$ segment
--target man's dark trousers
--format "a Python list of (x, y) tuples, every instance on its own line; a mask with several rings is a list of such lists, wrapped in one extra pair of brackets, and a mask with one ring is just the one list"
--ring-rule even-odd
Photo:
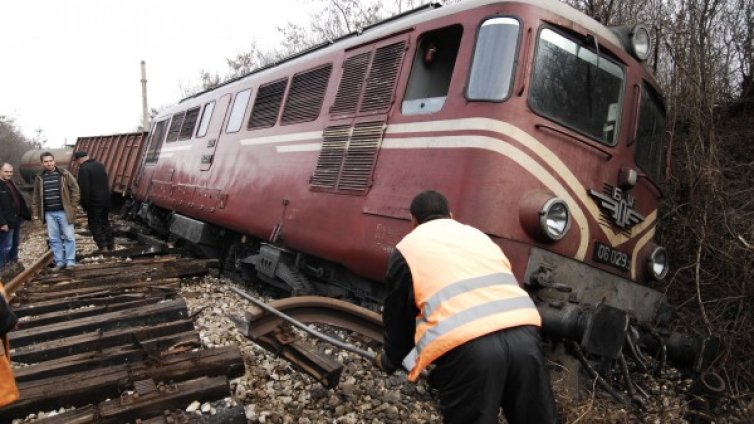
[(113, 239), (113, 235), (109, 220), (109, 208), (97, 208), (89, 207), (87, 210), (88, 225), (97, 246), (101, 249), (112, 249), (114, 244)]
[(436, 368), (430, 372), (429, 385), (438, 390), (440, 407), (445, 423), (460, 424), (498, 424), (498, 413), (501, 406), (509, 424), (523, 424), (527, 423), (548, 424), (557, 423), (557, 417), (549, 377), (540, 344), (539, 328), (532, 326), (521, 326), (498, 331), (479, 337), (453, 349), (434, 361)]

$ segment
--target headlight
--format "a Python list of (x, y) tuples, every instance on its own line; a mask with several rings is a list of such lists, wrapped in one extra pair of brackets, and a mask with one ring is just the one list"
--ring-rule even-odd
[(647, 261), (648, 271), (651, 277), (656, 280), (661, 280), (665, 278), (669, 269), (669, 261), (667, 253), (664, 247), (658, 246), (654, 248)]
[(566, 233), (570, 226), (570, 214), (567, 206), (565, 202), (559, 198), (555, 197), (548, 200), (543, 206), (540, 212), (540, 226), (545, 235), (552, 240), (560, 240)]
[(644, 26), (639, 24), (634, 26), (629, 34), (630, 38), (630, 44), (634, 54), (639, 60), (644, 61), (648, 58), (651, 48), (651, 41), (648, 29)]

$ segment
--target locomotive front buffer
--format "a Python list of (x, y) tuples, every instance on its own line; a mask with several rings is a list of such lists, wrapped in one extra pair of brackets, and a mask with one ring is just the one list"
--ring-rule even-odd
[(668, 361), (700, 375), (700, 382), (712, 373), (705, 371), (717, 357), (721, 347), (719, 338), (712, 336), (692, 336), (669, 331), (666, 326), (670, 320), (671, 311), (662, 293), (611, 274), (559, 256), (545, 250), (533, 249), (525, 279), (525, 285), (535, 301), (542, 318), (543, 335), (555, 343), (554, 358), (568, 367), (575, 366), (574, 356), (592, 378), (596, 378), (605, 389), (619, 401), (626, 401), (621, 394), (612, 389), (600, 375), (609, 371), (613, 364), (619, 363), (631, 396), (638, 402), (628, 371), (626, 357), (630, 357), (641, 371), (659, 373)]

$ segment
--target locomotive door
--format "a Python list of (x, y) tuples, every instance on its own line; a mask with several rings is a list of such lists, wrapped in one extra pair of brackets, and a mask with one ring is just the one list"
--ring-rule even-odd
[(387, 123), (387, 118), (394, 101), (396, 86), (409, 40), (409, 33), (405, 32), (365, 46), (361, 46), (346, 52), (337, 93), (329, 112), (331, 121), (323, 132), (323, 141), (316, 167), (310, 180), (311, 190), (348, 194), (366, 194), (372, 184), (373, 175)]
[(214, 157), (221, 134), (231, 97), (231, 94), (225, 94), (217, 100), (214, 108), (207, 133), (207, 142), (200, 156), (200, 171), (206, 171), (210, 169), (214, 161)]

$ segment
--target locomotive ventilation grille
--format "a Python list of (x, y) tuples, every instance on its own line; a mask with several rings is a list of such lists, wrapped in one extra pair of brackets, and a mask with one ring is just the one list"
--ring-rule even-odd
[(366, 52), (346, 59), (343, 66), (343, 73), (333, 106), (329, 109), (331, 114), (344, 114), (355, 113), (360, 95), (361, 94), (365, 76), (369, 63), (371, 52)]
[(343, 71), (334, 103), (329, 110), (332, 115), (366, 115), (373, 116), (371, 121), (345, 125), (334, 125), (326, 128), (323, 133), (323, 141), (316, 167), (310, 181), (312, 188), (330, 190), (347, 193), (365, 193), (371, 185), (374, 168), (385, 129), (385, 119), (383, 114), (378, 118), (376, 114), (386, 113), (392, 104), (396, 80), (405, 49), (405, 40), (355, 55), (346, 59), (343, 66)]
[(375, 51), (373, 62), (367, 81), (366, 88), (360, 109), (361, 112), (377, 111), (388, 108), (392, 101), (395, 81), (399, 67), (405, 48), (405, 42), (400, 42), (380, 48)]
[(285, 106), (282, 117), (282, 125), (300, 122), (307, 122), (315, 120), (319, 115), (333, 65), (329, 64), (328, 65), (293, 76), (287, 100)]
[(383, 121), (359, 123), (353, 126), (348, 125), (327, 127), (324, 132), (324, 138), (317, 165), (310, 181), (311, 186), (317, 188), (364, 192), (370, 187), (374, 167), (384, 131), (385, 126)]
[(329, 112), (333, 115), (346, 115), (358, 112), (363, 113), (386, 111), (392, 103), (396, 79), (405, 49), (405, 42), (401, 41), (381, 47), (373, 51), (365, 52), (348, 58), (344, 61), (342, 74), (335, 100)]
[(257, 96), (249, 121), (248, 128), (261, 128), (273, 126), (277, 120), (278, 115), (287, 84), (287, 79), (283, 79), (263, 85), (259, 87)]

